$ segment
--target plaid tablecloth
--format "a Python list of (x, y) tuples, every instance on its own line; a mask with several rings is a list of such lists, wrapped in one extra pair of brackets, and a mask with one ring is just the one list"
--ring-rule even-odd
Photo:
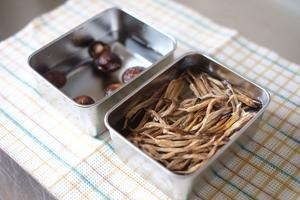
[(108, 132), (97, 138), (93, 138), (83, 134), (63, 116), (49, 105), (40, 95), (30, 73), (27, 58), (35, 50), (94, 15), (109, 7), (116, 6), (125, 7), (156, 26), (160, 27), (174, 36), (178, 40), (177, 56), (189, 50), (201, 50), (250, 79), (264, 86), (271, 93), (272, 101), (263, 118), (258, 131), (248, 144), (240, 144), (240, 149), (233, 153), (233, 158), (227, 164), (221, 163), (224, 167), (215, 173), (215, 177), (207, 181), (207, 185), (194, 191), (192, 199), (300, 199), (300, 89), (300, 66), (287, 61), (268, 49), (261, 47), (242, 37), (236, 31), (222, 27), (190, 10), (182, 6), (169, 1), (157, 0), (130, 1), (122, 0), (70, 0), (53, 11), (34, 20), (20, 32), (0, 43), (0, 147), (45, 187), (59, 199), (150, 199), (169, 199), (166, 195), (126, 166), (114, 153)]

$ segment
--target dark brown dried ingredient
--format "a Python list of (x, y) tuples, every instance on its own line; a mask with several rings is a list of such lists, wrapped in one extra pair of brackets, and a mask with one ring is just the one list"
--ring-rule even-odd
[(123, 73), (122, 78), (123, 83), (127, 83), (136, 77), (144, 71), (145, 69), (144, 67), (136, 66), (137, 67), (132, 67), (128, 69)]
[(93, 99), (90, 97), (86, 95), (82, 95), (80, 96), (79, 96), (75, 98), (74, 99), (75, 102), (82, 105), (89, 105), (95, 103)]
[(109, 50), (104, 50), (100, 56), (96, 59), (95, 60), (96, 67), (103, 72), (113, 72), (121, 68), (122, 62), (122, 61), (119, 56)]
[(57, 71), (50, 71), (52, 72), (47, 72), (44, 76), (45, 78), (55, 86), (58, 88), (61, 88), (65, 85), (67, 81), (66, 77), (63, 72)]
[(100, 41), (95, 41), (97, 42), (92, 43), (89, 47), (88, 51), (90, 56), (94, 59), (100, 58), (99, 57), (103, 52), (107, 50), (108, 51), (110, 51), (110, 47), (109, 45), (104, 43)]
[(120, 83), (115, 83), (108, 85), (104, 90), (104, 96), (110, 96), (114, 91), (122, 86)]

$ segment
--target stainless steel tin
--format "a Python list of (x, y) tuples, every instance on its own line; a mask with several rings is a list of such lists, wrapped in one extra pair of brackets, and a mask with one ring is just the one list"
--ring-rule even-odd
[[(186, 54), (169, 65), (163, 70), (115, 106), (105, 115), (105, 123), (110, 133), (115, 150), (119, 157), (131, 167), (155, 184), (161, 190), (174, 199), (186, 199), (194, 186), (201, 187), (201, 184), (205, 184), (205, 181), (220, 168), (219, 162), (229, 160), (232, 155), (231, 151), (237, 147), (238, 141), (245, 142), (249, 135), (254, 134), (262, 115), (270, 101), (270, 97), (267, 91), (261, 87), (241, 76), (209, 57), (196, 52), (192, 52)], [(258, 112), (255, 117), (250, 120), (245, 126), (234, 134), (229, 142), (218, 151), (208, 163), (195, 172), (189, 175), (179, 175), (174, 173), (144, 153), (137, 147), (127, 140), (121, 133), (122, 126), (121, 121), (128, 110), (133, 105), (151, 94), (165, 82), (173, 79), (187, 68), (191, 68), (208, 73), (221, 79), (227, 80), (231, 83), (239, 86), (248, 91), (249, 95), (262, 101), (262, 107)]]
[[(60, 111), (64, 113), (71, 121), (86, 133), (93, 136), (102, 131), (106, 130), (103, 119), (106, 111), (155, 74), (168, 62), (172, 60), (174, 51), (176, 46), (176, 41), (170, 36), (136, 17), (124, 10), (119, 8), (111, 8), (90, 19), (47, 45), (38, 50), (29, 57), (29, 64), (34, 71), (34, 75), (37, 81), (37, 86), (44, 97)], [(119, 55), (123, 62), (122, 68), (116, 72), (104, 75), (100, 78), (95, 74), (90, 66), (92, 61), (88, 53), (88, 46), (94, 41), (98, 40), (110, 44), (112, 51)], [(134, 66), (143, 66), (148, 68), (143, 73), (129, 83), (117, 90), (110, 96), (104, 97), (103, 88), (105, 84), (117, 82), (121, 82), (121, 74), (128, 68)], [(59, 89), (46, 80), (42, 75), (51, 70), (58, 70), (67, 74), (67, 84), (63, 87)], [(75, 103), (72, 99), (80, 95), (89, 95), (97, 102), (93, 105), (85, 106)]]

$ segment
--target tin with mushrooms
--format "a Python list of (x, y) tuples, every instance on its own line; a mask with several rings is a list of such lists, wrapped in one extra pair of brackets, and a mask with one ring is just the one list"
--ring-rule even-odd
[(125, 10), (118, 8), (111, 8), (99, 14), (70, 31), (59, 38), (43, 47), (31, 55), (29, 59), (29, 64), (37, 81), (38, 88), (43, 96), (59, 111), (68, 117), (68, 119), (85, 133), (94, 136), (106, 130), (103, 119), (106, 111), (129, 94), (141, 84), (155, 74), (172, 59), (176, 44), (175, 40), (167, 34), (139, 19)]
[(206, 184), (204, 180), (209, 180), (220, 168), (219, 161), (227, 162), (234, 150), (238, 146), (236, 142), (244, 142), (253, 135), (264, 111), (269, 103), (270, 99), (268, 92), (261, 87), (237, 74), (211, 58), (196, 52), (192, 52), (183, 56), (156, 75), (111, 109), (105, 116), (105, 123), (109, 130), (115, 150), (119, 157), (143, 176), (147, 178), (173, 199), (187, 199), (194, 187), (200, 187)]

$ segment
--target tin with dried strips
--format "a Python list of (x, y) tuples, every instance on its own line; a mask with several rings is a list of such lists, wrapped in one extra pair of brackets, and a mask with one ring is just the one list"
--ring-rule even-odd
[(200, 186), (205, 183), (205, 179), (209, 180), (214, 171), (218, 170), (218, 160), (227, 160), (230, 156), (230, 149), (236, 148), (236, 140), (243, 141), (247, 136), (251, 136), (254, 132), (264, 111), (270, 100), (268, 92), (261, 87), (237, 74), (209, 57), (195, 52), (184, 55), (176, 61), (143, 85), (124, 100), (111, 109), (106, 115), (105, 122), (110, 132), (114, 147), (118, 155), (130, 166), (134, 168), (150, 180), (159, 188), (174, 199), (186, 199), (195, 185)]

